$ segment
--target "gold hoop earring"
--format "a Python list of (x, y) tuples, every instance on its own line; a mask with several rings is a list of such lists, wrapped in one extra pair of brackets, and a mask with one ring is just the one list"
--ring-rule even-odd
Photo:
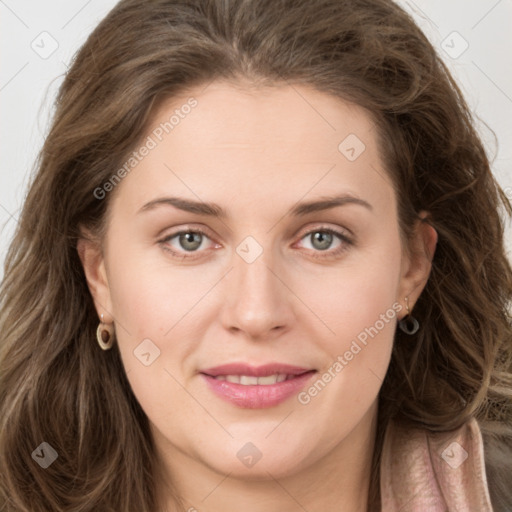
[(419, 324), (418, 320), (411, 315), (410, 312), (408, 300), (408, 296), (405, 297), (406, 309), (407, 313), (405, 317), (401, 319), (398, 323), (399, 328), (405, 333), (409, 335), (415, 334), (419, 329)]
[(103, 322), (103, 314), (101, 314), (101, 321), (97, 329), (96, 333), (97, 341), (102, 350), (109, 350), (112, 348), (114, 341), (114, 330), (113, 325), (110, 325)]

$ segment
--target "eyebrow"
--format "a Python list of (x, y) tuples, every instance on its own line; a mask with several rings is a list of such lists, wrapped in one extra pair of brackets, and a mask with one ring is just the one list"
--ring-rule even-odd
[[(228, 217), (227, 213), (223, 208), (216, 204), (176, 197), (161, 197), (153, 200), (147, 203), (140, 209), (138, 213), (154, 209), (159, 206), (168, 205), (190, 213), (224, 219)], [(324, 197), (313, 201), (298, 203), (292, 208), (288, 215), (295, 216), (304, 216), (316, 212), (327, 210), (332, 208), (349, 204), (353, 204), (362, 206), (372, 211), (374, 207), (366, 201), (348, 194), (338, 196)]]

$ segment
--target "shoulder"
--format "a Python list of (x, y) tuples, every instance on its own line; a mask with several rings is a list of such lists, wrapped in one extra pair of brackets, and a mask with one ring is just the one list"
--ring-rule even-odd
[(485, 460), (485, 466), (489, 491), (492, 503), (494, 508), (494, 512), (512, 512), (512, 425), (507, 425), (503, 423), (493, 422), (482, 422), (479, 424), (483, 441)]
[(487, 427), (481, 429), (478, 422), (473, 418), (456, 430), (440, 432), (404, 425), (391, 421), (387, 426), (382, 450), (381, 469), (381, 494), (384, 510), (397, 511), (406, 505), (414, 509), (441, 512), (448, 510), (479, 510), (479, 512), (510, 512), (512, 508), (508, 493), (512, 492), (512, 484), (509, 467), (512, 463), (510, 442), (499, 458), (497, 454), (506, 440), (495, 433), (491, 435)]

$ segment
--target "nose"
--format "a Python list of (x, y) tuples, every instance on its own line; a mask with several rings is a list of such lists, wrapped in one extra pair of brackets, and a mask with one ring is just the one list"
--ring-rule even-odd
[(254, 261), (249, 263), (234, 253), (234, 269), (226, 276), (225, 293), (225, 301), (222, 309), (221, 320), (224, 327), (233, 333), (243, 334), (246, 338), (256, 341), (264, 341), (280, 335), (289, 329), (293, 320), (293, 294), (290, 289), (283, 271), (275, 263), (269, 251), (265, 251)]

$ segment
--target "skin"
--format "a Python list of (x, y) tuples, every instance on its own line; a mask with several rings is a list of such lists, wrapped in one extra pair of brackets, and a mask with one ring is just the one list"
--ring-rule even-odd
[[(169, 479), (183, 498), (185, 510), (266, 512), (342, 510), (348, 512), (366, 510), (370, 468), (377, 418), (377, 396), (388, 367), (397, 320), (405, 315), (405, 296), (412, 310), (428, 278), (437, 237), (432, 227), (418, 221), (413, 239), (405, 247), (400, 236), (396, 197), (378, 151), (374, 124), (366, 111), (308, 87), (283, 85), (259, 90), (242, 83), (215, 82), (171, 99), (156, 112), (147, 135), (193, 95), (199, 104), (122, 180), (110, 197), (108, 230), (102, 242), (80, 239), (78, 249), (98, 314), (114, 326), (122, 360), (135, 395), (149, 418), (157, 449)], [(317, 370), (322, 376), (365, 328), (372, 326), (394, 305), (400, 310), (324, 388), (305, 405), (295, 396), (269, 409), (241, 409), (218, 398), (206, 387), (199, 370), (240, 360), (257, 366), (274, 361)], [(167, 195), (216, 203), (228, 212), (225, 220), (189, 212), (165, 204), (139, 213), (144, 204)], [(352, 203), (299, 217), (288, 214), (297, 203), (345, 193), (368, 202), (371, 208)], [(160, 349), (160, 356), (147, 367), (134, 356), (134, 350), (147, 337)], [(177, 236), (162, 243), (164, 237), (196, 228), (208, 231), (196, 253)], [(349, 134), (356, 134), (367, 148), (352, 162), (337, 147)], [(248, 264), (235, 250), (248, 235), (254, 238), (264, 252)], [(236, 453), (249, 442), (256, 446), (262, 457), (252, 468), (242, 464)], [(316, 241), (310, 231), (332, 228), (350, 237), (350, 244), (334, 235), (331, 244)], [(161, 486), (161, 499), (173, 511), (170, 490)], [(164, 247), (193, 256), (188, 259), (172, 256)]]

